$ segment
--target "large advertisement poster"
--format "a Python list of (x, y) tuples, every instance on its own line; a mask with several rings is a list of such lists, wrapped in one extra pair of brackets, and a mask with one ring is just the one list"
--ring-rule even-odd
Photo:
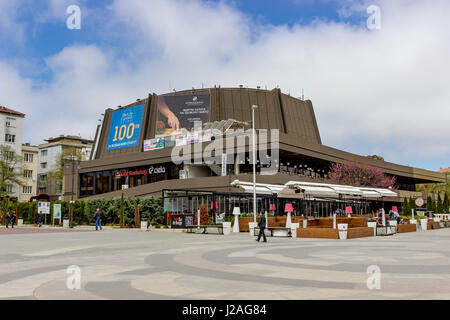
[(145, 106), (144, 104), (114, 111), (112, 117), (106, 150), (112, 150), (135, 146), (139, 145), (139, 141)]
[(165, 142), (164, 138), (154, 138), (156, 139), (145, 140), (144, 143), (144, 152), (154, 150), (163, 149), (165, 144), (164, 142)]
[(177, 135), (181, 135), (185, 136), (194, 129), (194, 122), (199, 121), (203, 124), (210, 121), (211, 98), (209, 94), (188, 94), (184, 95), (163, 95), (158, 97), (158, 107), (156, 123), (156, 130), (155, 137), (161, 137)]

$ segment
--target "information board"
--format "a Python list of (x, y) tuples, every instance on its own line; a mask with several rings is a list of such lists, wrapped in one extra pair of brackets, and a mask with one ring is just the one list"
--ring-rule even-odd
[(38, 213), (43, 214), (50, 214), (50, 202), (38, 202)]

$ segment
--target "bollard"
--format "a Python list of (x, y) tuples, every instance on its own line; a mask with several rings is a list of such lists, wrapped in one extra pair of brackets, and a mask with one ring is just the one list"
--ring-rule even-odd
[(249, 222), (249, 226), (250, 234), (253, 238), (255, 235), (255, 229), (256, 229), (258, 224), (254, 222)]

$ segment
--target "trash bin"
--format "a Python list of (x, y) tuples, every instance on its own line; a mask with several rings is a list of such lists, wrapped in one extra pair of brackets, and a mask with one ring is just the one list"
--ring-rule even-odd
[(290, 230), (291, 228), (291, 237), (293, 238), (297, 238), (297, 229), (298, 229), (300, 224), (298, 223), (291, 223)]
[(376, 236), (377, 230), (376, 231), (377, 227), (377, 222), (368, 222), (367, 224), (369, 225), (367, 226), (373, 228), (374, 232), (374, 236)]
[(19, 217), (18, 219), (17, 226), (23, 226), (23, 218)]
[(232, 230), (231, 226), (231, 222), (222, 222), (223, 228), (223, 233), (224, 235), (228, 235), (231, 234), (231, 230)]
[(69, 225), (69, 218), (64, 218), (63, 221), (63, 228), (67, 228), (71, 227)]
[(427, 229), (427, 225), (428, 219), (420, 219), (420, 223), (421, 229), (419, 230), (423, 231), (426, 231)]
[(339, 239), (347, 239), (348, 225), (349, 224), (338, 224)]
[(143, 231), (147, 231), (148, 227), (148, 222), (146, 221), (141, 221), (141, 230)]

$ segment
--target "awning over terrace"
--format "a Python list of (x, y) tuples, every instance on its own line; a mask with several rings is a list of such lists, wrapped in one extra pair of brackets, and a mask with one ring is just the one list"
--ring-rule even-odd
[[(364, 187), (357, 187), (351, 186), (309, 182), (290, 181), (283, 185), (268, 184), (256, 183), (256, 193), (261, 194), (274, 195), (285, 198), (289, 197), (298, 198), (303, 198), (305, 195), (319, 197), (324, 197), (339, 198), (339, 196), (346, 196), (366, 198), (398, 197), (397, 193), (389, 189)], [(231, 183), (233, 186), (242, 188), (247, 193), (253, 193), (253, 183), (236, 180)]]

